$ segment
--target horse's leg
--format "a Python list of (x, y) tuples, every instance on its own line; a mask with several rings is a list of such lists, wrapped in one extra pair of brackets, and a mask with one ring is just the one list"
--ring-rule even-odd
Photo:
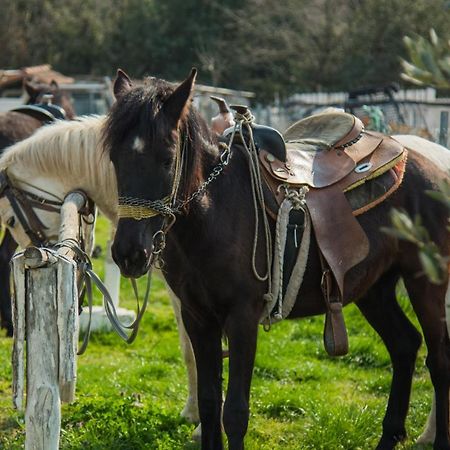
[(204, 315), (201, 319), (190, 314), (189, 311), (182, 307), (182, 318), (190, 339), (194, 352), (197, 371), (197, 380), (198, 402), (201, 427), (201, 436), (202, 450), (221, 450), (223, 447), (221, 431), (222, 391), (222, 349), (221, 344), (222, 328), (214, 315), (208, 316)]
[(428, 417), (424, 430), (417, 440), (416, 439), (416, 444), (429, 444), (433, 443), (435, 438), (436, 432), (436, 400), (433, 395), (433, 400), (431, 410)]
[(10, 262), (14, 253), (17, 248), (17, 244), (14, 240), (9, 230), (6, 230), (0, 248), (0, 304), (1, 326), (2, 328), (6, 328), (8, 336), (13, 336), (13, 331), (11, 308), (10, 276)]
[(181, 316), (181, 306), (180, 301), (170, 288), (167, 286), (177, 323), (181, 350), (187, 370), (188, 380), (188, 397), (185, 405), (180, 415), (185, 418), (190, 422), (195, 423), (199, 422), (197, 387), (197, 374), (195, 364), (195, 359), (190, 339), (187, 333)]
[(450, 450), (449, 425), (449, 398), (450, 376), (450, 344), (445, 321), (445, 296), (447, 288), (446, 283), (441, 285), (432, 285), (424, 276), (404, 275), (405, 285), (424, 334), (428, 351), (426, 362), (433, 383), (436, 405), (436, 432), (434, 444), (434, 450)]
[(417, 352), (421, 344), (421, 335), (407, 318), (397, 303), (395, 292), (395, 288), (398, 276), (392, 273), (387, 273), (371, 289), (368, 294), (356, 304), (370, 324), (381, 337), (389, 352), (393, 367), (393, 373), (390, 394), (387, 408), (383, 422), (383, 433), (377, 447), (378, 450), (393, 449), (397, 443), (406, 437), (405, 423), (409, 402), (411, 387)]
[(229, 349), (229, 378), (226, 399), (223, 414), (223, 424), (228, 440), (229, 450), (240, 450), (244, 448), (244, 438), (247, 431), (249, 416), (249, 395), (256, 350), (257, 334), (260, 311), (252, 310), (251, 307), (245, 308), (243, 301), (236, 312), (229, 314), (225, 326), (225, 331), (228, 339)]

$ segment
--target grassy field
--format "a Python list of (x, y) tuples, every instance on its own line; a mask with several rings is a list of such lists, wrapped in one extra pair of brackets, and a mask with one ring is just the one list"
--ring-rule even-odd
[[(391, 372), (389, 358), (380, 340), (365, 322), (355, 306), (350, 306), (345, 310), (350, 340), (350, 353), (345, 357), (333, 360), (327, 356), (322, 345), (323, 317), (277, 324), (269, 333), (260, 330), (256, 363), (251, 394), (251, 413), (249, 429), (246, 439), (246, 448), (266, 450), (283, 449), (364, 450), (374, 448), (381, 433), (381, 424), (389, 392)], [(191, 441), (192, 426), (179, 417), (187, 393), (185, 372), (181, 358), (175, 322), (163, 282), (156, 278), (153, 283), (151, 303), (144, 318), (138, 338), (130, 347), (112, 333), (94, 335), (85, 354), (78, 359), (77, 399), (72, 405), (63, 405), (61, 449), (73, 450), (198, 449), (198, 445)], [(24, 435), (24, 418), (11, 407), (11, 338), (0, 337), (0, 449), (23, 449)], [(407, 427), (409, 438), (399, 449), (418, 448), (413, 444), (424, 425), (431, 401), (431, 384), (424, 364), (425, 352), (423, 348), (419, 354)], [(130, 287), (124, 281), (121, 288), (122, 306), (134, 308)], [(97, 240), (104, 250), (108, 226), (105, 220), (99, 219)], [(402, 296), (401, 303), (415, 322), (408, 300)], [(94, 262), (97, 272), (102, 273), (103, 261), (102, 257)]]

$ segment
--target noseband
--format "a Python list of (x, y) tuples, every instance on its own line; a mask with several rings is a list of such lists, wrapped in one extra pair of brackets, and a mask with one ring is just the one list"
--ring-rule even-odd
[(119, 196), (118, 217), (121, 218), (131, 218), (135, 220), (139, 220), (151, 218), (159, 215), (168, 216), (172, 216), (174, 212), (170, 205), (171, 203), (171, 199), (169, 195), (161, 200), (154, 201), (137, 198)]

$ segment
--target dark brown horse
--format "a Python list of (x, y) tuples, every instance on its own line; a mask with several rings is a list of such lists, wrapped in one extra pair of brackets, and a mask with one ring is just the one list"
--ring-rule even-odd
[[(110, 114), (105, 132), (106, 144), (117, 175), (119, 195), (125, 208), (131, 205), (144, 208), (149, 206), (160, 215), (130, 218), (125, 211), (119, 221), (112, 254), (126, 277), (139, 277), (147, 272), (155, 249), (161, 249), (161, 229), (167, 230), (167, 239), (163, 254), (165, 278), (181, 300), (183, 320), (193, 345), (198, 372), (198, 393), (203, 449), (222, 449), (222, 359), (221, 336), (226, 334), (229, 344), (229, 381), (223, 412), (223, 423), (230, 449), (242, 449), (249, 419), (249, 394), (256, 348), (258, 326), (264, 307), (263, 296), (267, 289), (266, 282), (256, 280), (251, 264), (254, 232), (253, 197), (249, 177), (249, 160), (241, 145), (233, 144), (228, 166), (222, 165), (221, 151), (215, 137), (190, 103), (196, 71), (177, 87), (159, 79), (150, 79), (145, 87), (134, 87), (126, 75), (119, 71), (114, 90), (117, 101)], [(410, 149), (403, 184), (389, 199), (357, 218), (371, 243), (368, 257), (347, 273), (344, 296), (345, 304), (355, 299), (362, 313), (384, 341), (393, 363), (393, 376), (390, 395), (378, 449), (392, 449), (406, 437), (405, 424), (416, 357), (422, 337), (397, 304), (395, 290), (398, 279), (402, 277), (425, 336), (428, 349), (427, 362), (435, 392), (437, 417), (434, 449), (450, 450), (449, 427), (450, 345), (445, 323), (445, 296), (447, 284), (433, 285), (422, 275), (416, 248), (411, 244), (387, 235), (380, 228), (390, 226), (389, 212), (393, 208), (403, 208), (412, 216), (418, 215), (443, 254), (449, 254), (449, 234), (446, 229), (448, 213), (445, 207), (429, 198), (424, 191), (436, 188), (436, 182), (448, 176), (422, 154)], [(297, 301), (289, 317), (293, 318), (325, 313), (325, 305), (320, 287), (322, 272), (316, 241), (312, 238), (307, 268)], [(169, 224), (162, 214), (170, 214), (168, 200), (175, 192), (178, 204), (176, 222), (168, 229)], [(257, 253), (257, 266), (263, 271), (266, 256), (259, 246)], [(213, 179), (199, 195), (194, 195), (208, 178)], [(275, 223), (269, 222), (273, 233)]]
[[(10, 112), (0, 113), (0, 151), (6, 147), (15, 143), (29, 136), (38, 128), (43, 125), (43, 121), (30, 115), (19, 112), (9, 111)], [(63, 108), (67, 119), (73, 119), (75, 114), (68, 95), (61, 90), (55, 80), (49, 84), (26, 81), (24, 86), (29, 97), (26, 105), (41, 104), (45, 95), (52, 95), (52, 103)]]
[[(7, 147), (32, 135), (35, 131), (46, 123), (46, 120), (41, 120), (40, 116), (34, 117), (31, 115), (16, 111), (9, 111), (0, 114), (0, 154)], [(9, 285), (9, 263), (17, 247), (16, 243), (9, 232), (7, 230), (0, 245), (0, 307), (1, 327), (6, 329), (8, 335), (12, 336), (11, 303)], [(76, 116), (68, 95), (61, 90), (55, 80), (49, 84), (26, 81), (24, 86), (29, 97), (26, 105), (33, 105), (43, 103), (44, 95), (51, 95), (53, 104), (62, 108), (67, 119), (72, 119)]]

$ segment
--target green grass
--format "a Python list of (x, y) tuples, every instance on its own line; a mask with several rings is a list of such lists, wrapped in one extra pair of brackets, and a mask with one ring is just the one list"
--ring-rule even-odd
[[(245, 448), (263, 450), (286, 449), (363, 450), (374, 448), (381, 433), (381, 426), (390, 386), (391, 369), (388, 355), (377, 335), (372, 331), (354, 305), (344, 310), (350, 338), (350, 354), (335, 360), (327, 356), (322, 345), (323, 317), (280, 323), (267, 333), (261, 329), (251, 394), (251, 415)], [(175, 322), (163, 282), (155, 278), (152, 289), (152, 299), (136, 341), (130, 347), (112, 333), (93, 335), (86, 353), (78, 358), (78, 378), (76, 400), (72, 405), (63, 405), (62, 418), (61, 449), (74, 450), (127, 449), (199, 449), (190, 439), (194, 427), (179, 417), (187, 393), (185, 370), (181, 359)], [(23, 449), (24, 435), (24, 418), (11, 407), (11, 339), (1, 337), (0, 345), (0, 449)], [(431, 402), (431, 386), (424, 362), (425, 352), (423, 348), (419, 355), (407, 425), (409, 439), (398, 448), (411, 449), (425, 422)], [(130, 286), (124, 281), (121, 288), (121, 305), (134, 309)], [(99, 218), (97, 240), (104, 250), (109, 227), (104, 219)], [(405, 297), (400, 300), (411, 318), (416, 321)], [(100, 275), (103, 271), (103, 257), (95, 261), (95, 268)], [(145, 280), (140, 280), (140, 291), (144, 290)]]

